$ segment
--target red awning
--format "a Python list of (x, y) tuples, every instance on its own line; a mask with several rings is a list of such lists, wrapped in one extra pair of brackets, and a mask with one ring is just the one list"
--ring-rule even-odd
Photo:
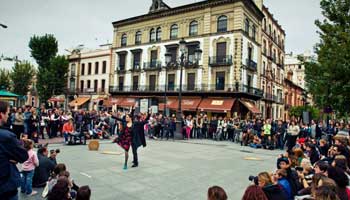
[(259, 114), (261, 113), (259, 109), (252, 103), (246, 100), (239, 100), (243, 105), (249, 109), (249, 111), (250, 111), (254, 114)]
[[(201, 98), (196, 98), (184, 97), (181, 102), (181, 109), (184, 111), (196, 111), (200, 102), (201, 102)], [(169, 109), (176, 110), (178, 109), (178, 100), (176, 100), (169, 105)]]
[(128, 98), (123, 98), (117, 105), (121, 107), (136, 107), (137, 105), (136, 99), (134, 98), (130, 98), (126, 97)]
[(235, 102), (235, 99), (229, 98), (209, 98), (207, 99), (203, 99), (198, 108), (199, 111), (215, 112), (222, 113), (222, 112), (225, 113), (231, 111), (233, 106)]
[(111, 98), (109, 99), (112, 105), (113, 104), (117, 104), (121, 102), (121, 100), (122, 102), (124, 98)]
[[(178, 101), (177, 100), (173, 98), (169, 98), (168, 100), (167, 98), (167, 106), (165, 106), (169, 109), (170, 109), (170, 105), (176, 102), (177, 104)], [(159, 111), (163, 111), (164, 109), (164, 103), (159, 103), (158, 108)]]
[(51, 98), (47, 101), (52, 102), (63, 102), (66, 100), (59, 98), (53, 98), (55, 97)]

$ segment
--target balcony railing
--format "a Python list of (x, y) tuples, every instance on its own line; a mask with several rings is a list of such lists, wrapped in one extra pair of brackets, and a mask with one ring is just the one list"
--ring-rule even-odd
[(144, 62), (144, 69), (145, 71), (160, 70), (162, 66), (162, 65), (161, 61), (153, 61), (149, 62)]
[(119, 65), (116, 70), (118, 73), (125, 73), (126, 72), (125, 65)]
[(67, 88), (68, 95), (69, 94), (105, 94), (109, 91), (108, 90), (107, 88), (82, 88), (84, 89), (80, 88)]
[(136, 71), (141, 71), (141, 63), (139, 62), (134, 62), (132, 69), (129, 71), (138, 72)]
[(209, 58), (209, 64), (212, 66), (220, 66), (231, 65), (233, 64), (232, 59), (232, 55), (228, 55), (224, 56), (214, 56)]
[[(225, 93), (229, 92), (234, 93), (246, 93), (257, 96), (261, 97), (263, 96), (263, 92), (259, 89), (240, 84), (237, 85), (233, 84), (234, 85), (226, 84), (192, 84), (188, 85), (182, 85), (182, 92), (220, 92)], [(136, 92), (134, 93), (143, 92), (165, 92), (165, 88), (167, 88), (166, 92), (179, 92), (180, 86), (171, 84), (171, 85), (149, 85), (127, 86), (110, 86), (109, 92), (111, 93), (128, 92)]]
[(257, 63), (252, 60), (248, 59), (246, 59), (246, 66), (250, 69), (256, 71), (257, 69)]

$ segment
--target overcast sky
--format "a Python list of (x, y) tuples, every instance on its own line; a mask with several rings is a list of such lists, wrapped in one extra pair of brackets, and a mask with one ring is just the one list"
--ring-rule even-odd
[[(7, 29), (0, 28), (0, 54), (11, 57), (18, 55), (19, 59), (23, 59), (33, 61), (30, 57), (28, 43), (31, 36), (36, 35), (43, 35), (46, 33), (54, 34), (59, 43), (59, 54), (68, 53), (64, 50), (70, 48), (83, 44), (87, 47), (92, 48), (97, 48), (99, 44), (107, 43), (112, 41), (113, 28), (111, 22), (147, 13), (152, 1), (153, 0), (0, 0), (0, 23), (7, 25)], [(318, 0), (265, 0), (264, 3), (270, 10), (286, 31), (286, 52), (290, 52), (301, 53), (307, 50), (312, 50), (315, 43), (319, 41), (314, 22), (316, 19), (321, 18), (321, 11)], [(169, 6), (173, 7), (190, 3), (196, 0), (164, 0)]]

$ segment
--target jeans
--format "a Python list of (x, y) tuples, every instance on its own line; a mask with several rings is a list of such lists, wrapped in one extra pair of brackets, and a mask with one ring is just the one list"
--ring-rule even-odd
[(30, 170), (32, 171), (22, 171), (22, 176), (21, 187), (21, 191), (22, 193), (31, 194), (32, 192), (32, 181), (34, 174), (34, 170)]

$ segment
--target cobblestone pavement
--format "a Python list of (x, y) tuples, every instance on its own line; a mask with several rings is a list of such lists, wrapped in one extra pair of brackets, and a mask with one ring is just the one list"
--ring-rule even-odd
[[(52, 144), (48, 147), (51, 149), (61, 148), (61, 152), (58, 156), (58, 162), (66, 163), (72, 177), (78, 185), (89, 185), (92, 190), (92, 200), (207, 200), (206, 194), (209, 186), (218, 185), (224, 188), (231, 200), (240, 200), (245, 189), (250, 183), (248, 180), (248, 175), (255, 175), (262, 171), (270, 171), (275, 169), (276, 158), (280, 151), (255, 150), (248, 147), (241, 147), (240, 145), (229, 142), (219, 142), (204, 140), (175, 141), (148, 141), (147, 148), (139, 148), (139, 156), (140, 164), (138, 168), (130, 168), (126, 171), (122, 170), (124, 159), (124, 155), (115, 155), (101, 154), (105, 151), (109, 151), (122, 153), (122, 149), (109, 141), (101, 141), (100, 149), (98, 152), (88, 151), (88, 146), (65, 146), (61, 144)], [(39, 196), (33, 197), (20, 196), (20, 199), (41, 199)], [(130, 164), (131, 166), (132, 154), (130, 150)]]

